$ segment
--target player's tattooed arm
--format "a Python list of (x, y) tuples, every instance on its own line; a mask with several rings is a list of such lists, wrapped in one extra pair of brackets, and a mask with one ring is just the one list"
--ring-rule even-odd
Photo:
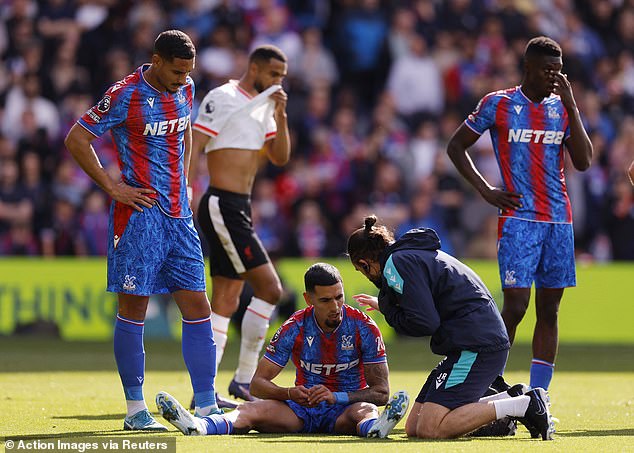
[(387, 363), (373, 363), (364, 366), (364, 371), (365, 377), (368, 387), (360, 390), (348, 393), (349, 402), (368, 402), (380, 406), (385, 405), (389, 398), (389, 382), (388, 378), (389, 372)]

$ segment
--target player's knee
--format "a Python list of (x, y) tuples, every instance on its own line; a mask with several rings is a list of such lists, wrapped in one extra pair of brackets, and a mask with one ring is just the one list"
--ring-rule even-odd
[(558, 320), (558, 311), (554, 310), (542, 310), (536, 312), (536, 318), (538, 323), (554, 327), (557, 326)]
[(281, 284), (278, 279), (277, 281), (270, 281), (268, 285), (263, 285), (256, 289), (254, 287), (254, 293), (256, 297), (274, 305), (279, 301), (282, 295), (282, 288)]
[(415, 424), (412, 424), (406, 423), (405, 430), (406, 435), (409, 437), (417, 437), (417, 430)]
[(505, 321), (512, 321), (516, 323), (520, 322), (524, 316), (528, 308), (528, 304), (520, 300), (508, 301), (505, 300), (504, 307), (503, 305), (502, 315)]
[(218, 315), (226, 317), (231, 317), (237, 310), (239, 306), (239, 298), (232, 298), (212, 297), (211, 303), (211, 307), (212, 311)]
[(258, 424), (261, 420), (265, 419), (267, 415), (263, 409), (262, 404), (258, 404), (258, 401), (253, 401), (251, 402), (245, 402), (241, 404), (238, 408), (238, 416), (236, 420), (239, 426), (245, 427), (252, 428)]
[(441, 439), (443, 438), (439, 430), (435, 427), (425, 426), (419, 426), (416, 431), (416, 437), (423, 439)]
[(365, 402), (361, 402), (359, 403), (358, 404), (358, 413), (363, 417), (378, 417), (378, 410), (377, 406), (371, 403)]

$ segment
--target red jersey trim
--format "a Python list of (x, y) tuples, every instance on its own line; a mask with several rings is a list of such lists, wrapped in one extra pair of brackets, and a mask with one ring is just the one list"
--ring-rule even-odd
[(208, 135), (215, 137), (218, 135), (218, 132), (211, 129), (200, 124), (196, 123), (194, 123), (193, 128)]

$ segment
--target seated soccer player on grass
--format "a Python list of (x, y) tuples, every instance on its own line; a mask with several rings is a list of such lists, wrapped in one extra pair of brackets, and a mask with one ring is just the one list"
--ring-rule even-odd
[[(293, 314), (273, 336), (264, 356), (260, 361), (250, 386), (251, 394), (260, 399), (239, 405), (234, 411), (227, 414), (200, 417), (189, 412), (172, 396), (164, 392), (158, 392), (156, 399), (158, 410), (164, 418), (186, 435), (239, 434), (254, 430), (267, 433), (326, 433), (356, 435), (363, 437), (386, 437), (407, 411), (409, 399), (405, 391), (396, 392), (388, 402), (389, 391), (387, 359), (381, 333), (374, 321), (364, 313), (345, 304), (343, 284), (339, 271), (329, 264), (318, 263), (311, 266), (304, 275), (305, 287), (304, 298), (308, 307)], [(297, 369), (294, 387), (280, 387), (272, 381), (282, 370), (290, 358)], [(387, 404), (380, 417), (377, 406)]]

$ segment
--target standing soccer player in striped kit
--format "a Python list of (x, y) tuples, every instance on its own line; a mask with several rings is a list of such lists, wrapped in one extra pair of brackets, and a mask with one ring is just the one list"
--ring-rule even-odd
[[(571, 205), (567, 193), (564, 175), (564, 143), (575, 168), (583, 172), (590, 166), (593, 149), (580, 117), (569, 81), (562, 72), (562, 54), (560, 46), (548, 37), (536, 37), (528, 42), (524, 55), (524, 77), (520, 86), (487, 94), (479, 103), (475, 110), (455, 132), (448, 145), (448, 154), (459, 171), (489, 203), (499, 208), (498, 247), (499, 268), (504, 296), (502, 315), (511, 342), (528, 306), (531, 286), (535, 283), (536, 323), (533, 338), (533, 357), (530, 374), (530, 386), (547, 389), (552, 378), (558, 346), (558, 311), (564, 288), (576, 285)], [(478, 172), (466, 151), (488, 129), (490, 133), (504, 184), (503, 188), (494, 187)]]
[[(212, 281), (212, 320), (217, 347), (217, 363), (221, 363), (231, 316), (236, 312), (245, 280), (253, 287), (254, 294), (246, 310), (241, 327), (241, 343), (238, 366), (228, 390), (234, 397), (251, 400), (249, 386), (257, 365), (271, 316), (282, 292), (281, 282), (266, 252), (252, 226), (250, 196), (263, 153), (274, 164), (280, 166), (288, 162), (291, 151), (286, 109), (287, 95), (280, 85), (287, 73), (287, 58), (279, 48), (269, 45), (256, 47), (250, 54), (247, 69), (239, 80), (232, 80), (210, 91), (202, 101), (197, 117), (193, 124), (193, 153), (191, 174), (195, 175), (199, 154), (204, 151), (209, 175), (209, 187), (201, 198), (197, 215), (202, 230), (210, 248), (210, 270)], [(219, 398), (218, 403), (223, 407), (232, 407), (231, 401)]]
[[(217, 412), (214, 388), (215, 368), (215, 349), (210, 318), (210, 305), (205, 292), (205, 272), (200, 240), (194, 226), (187, 191), (187, 178), (191, 149), (191, 133), (190, 118), (195, 85), (189, 75), (195, 64), (195, 48), (189, 37), (181, 31), (171, 30), (161, 33), (155, 41), (151, 64), (144, 64), (133, 73), (110, 87), (99, 103), (87, 111), (71, 129), (65, 141), (67, 148), (81, 167), (113, 200), (110, 213), (110, 238), (108, 246), (108, 291), (118, 293), (118, 311), (114, 334), (114, 353), (127, 404), (127, 415), (123, 423), (126, 430), (167, 430), (164, 426), (155, 421), (148, 411), (143, 394), (145, 355), (143, 343), (144, 322), (150, 294), (171, 293), (182, 314), (182, 347), (184, 360), (190, 375), (199, 414), (206, 415)], [(116, 183), (102, 167), (91, 145), (92, 140), (111, 130), (118, 154), (122, 180)]]

